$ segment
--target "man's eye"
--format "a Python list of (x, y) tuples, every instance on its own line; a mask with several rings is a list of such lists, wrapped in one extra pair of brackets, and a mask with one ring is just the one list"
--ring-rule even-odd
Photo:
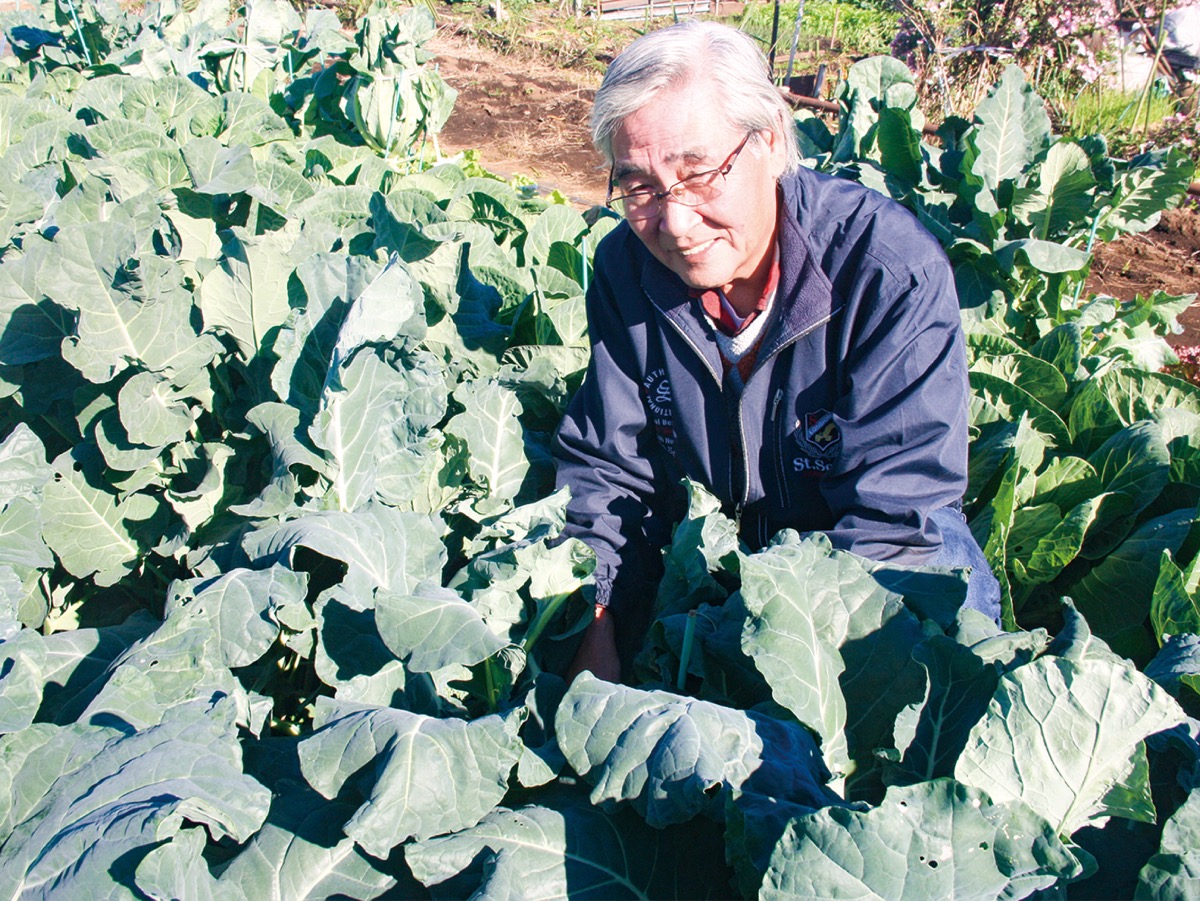
[(636, 195), (646, 195), (653, 194), (654, 190), (651, 186), (644, 184), (634, 184), (622, 187), (622, 192), (625, 196)]

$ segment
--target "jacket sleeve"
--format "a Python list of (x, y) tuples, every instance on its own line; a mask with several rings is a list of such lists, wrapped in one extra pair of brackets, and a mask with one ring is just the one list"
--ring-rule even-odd
[(923, 264), (902, 267), (866, 266), (871, 275), (857, 283), (849, 310), (857, 310), (843, 331), (839, 350), (839, 400), (834, 413), (843, 435), (843, 451), (831, 475), (823, 482), (823, 493), (837, 520), (829, 533), (834, 545), (874, 559), (908, 563), (931, 562), (943, 543), (939, 527), (930, 515), (939, 508), (960, 506), (967, 484), (969, 386), (959, 308), (951, 269), (940, 248), (932, 248)]
[[(661, 573), (661, 547), (669, 537), (669, 524), (657, 512), (670, 477), (642, 395), (641, 363), (646, 337), (646, 317), (653, 315), (648, 304), (630, 294), (641, 290), (627, 278), (621, 279), (619, 289), (610, 274), (627, 269), (603, 243), (597, 254), (596, 276), (586, 297), (591, 359), (582, 384), (569, 405), (554, 444), (558, 485), (571, 488), (566, 535), (580, 538), (596, 551), (596, 603), (619, 611), (631, 602), (649, 610), (649, 596)], [(608, 249), (608, 265), (599, 258)]]

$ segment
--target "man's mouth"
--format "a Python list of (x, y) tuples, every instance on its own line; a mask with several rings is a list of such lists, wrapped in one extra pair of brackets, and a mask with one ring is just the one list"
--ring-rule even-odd
[(712, 239), (687, 248), (680, 248), (676, 250), (680, 255), (686, 258), (692, 257), (702, 253), (714, 244), (716, 239)]

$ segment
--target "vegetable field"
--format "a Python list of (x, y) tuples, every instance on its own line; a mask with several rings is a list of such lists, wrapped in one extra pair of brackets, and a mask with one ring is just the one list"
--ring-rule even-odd
[(591, 552), (560, 537), (566, 498), (555, 491), (548, 443), (588, 359), (583, 301), (595, 245), (617, 220), (576, 210), (438, 154), (436, 136), (455, 100), (422, 49), (435, 26), (427, 11), (372, 11), (349, 38), (328, 10), (300, 18), (286, 2), (252, 0), (231, 23), (225, 3), (151, 3), (137, 16), (85, 0), (50, 0), (4, 21), (16, 57), (0, 78), (0, 898), (1044, 898), (1200, 896), (1200, 697), (1200, 389), (1159, 371), (1173, 357), (1163, 338), (1191, 297), (1087, 297), (1080, 291), (1094, 244), (1149, 227), (1194, 176), (1182, 154), (1112, 160), (1101, 139), (1058, 139), (1018, 68), (1010, 69), (970, 120), (949, 119), (936, 142), (923, 142), (911, 74), (894, 59), (864, 60), (844, 85), (839, 128), (798, 120), (808, 164), (869, 184), (907, 204), (944, 243), (956, 269), (973, 369), (970, 521), (1004, 587), (1004, 629), (958, 607), (966, 590), (963, 572), (881, 566), (785, 531), (757, 554), (699, 485), (665, 555), (666, 573), (634, 686), (558, 677), (590, 612)]

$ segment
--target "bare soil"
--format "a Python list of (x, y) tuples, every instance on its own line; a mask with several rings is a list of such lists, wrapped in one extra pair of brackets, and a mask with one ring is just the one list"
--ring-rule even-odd
[[(1126, 299), (1160, 290), (1176, 295), (1200, 292), (1200, 213), (1194, 203), (1179, 209), (1166, 211), (1157, 225), (1145, 233), (1126, 236), (1097, 248), (1086, 288), (1090, 291)], [(1178, 347), (1200, 345), (1200, 305), (1194, 303), (1179, 319), (1185, 331), (1169, 340)]]
[[(452, 20), (443, 25), (431, 45), (442, 76), (460, 93), (453, 114), (439, 137), (443, 152), (477, 149), (482, 166), (503, 176), (525, 175), (534, 179), (543, 191), (559, 190), (582, 208), (603, 202), (608, 172), (589, 141), (588, 118), (607, 54), (603, 52), (587, 66), (555, 66), (552, 55), (521, 46), (504, 53), (478, 43)], [(1165, 213), (1155, 227), (1143, 234), (1127, 236), (1097, 249), (1085, 290), (1126, 299), (1160, 290), (1176, 295), (1200, 292), (1200, 209), (1193, 203)], [(1177, 345), (1200, 345), (1200, 305), (1195, 304), (1180, 318), (1185, 332), (1170, 339)]]
[(524, 175), (534, 179), (543, 191), (558, 190), (582, 208), (604, 202), (607, 174), (601, 158), (591, 145), (588, 124), (594, 93), (602, 75), (595, 69), (560, 68), (528, 52), (501, 53), (460, 34), (452, 23), (441, 28), (429, 47), (435, 54), (441, 76), (459, 92), (452, 115), (438, 137), (445, 154), (468, 149), (478, 150), (483, 167), (505, 177)]

